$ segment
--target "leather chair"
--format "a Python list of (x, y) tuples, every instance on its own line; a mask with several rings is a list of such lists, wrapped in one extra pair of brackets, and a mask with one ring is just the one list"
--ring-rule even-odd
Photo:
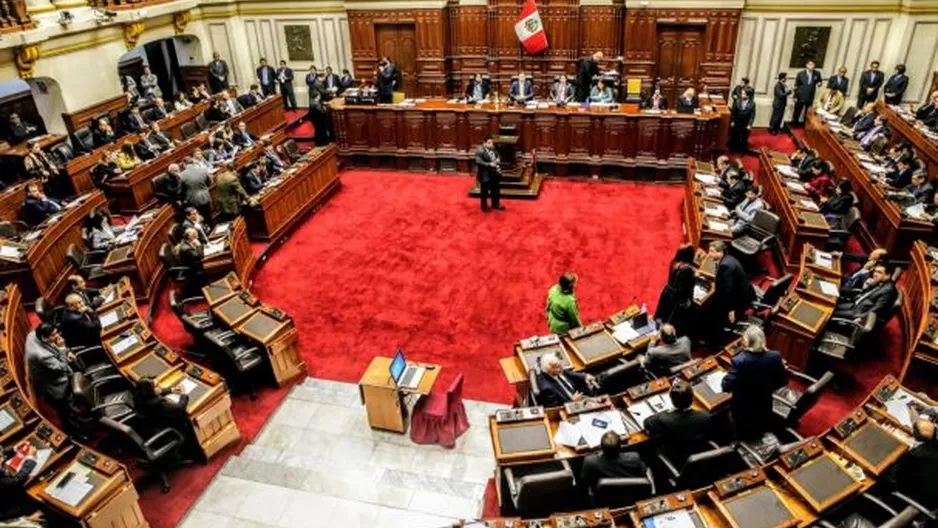
[(636, 502), (655, 496), (655, 488), (653, 475), (650, 469), (646, 469), (646, 476), (639, 478), (603, 478), (598, 481), (595, 490), (591, 490), (591, 500), (594, 507), (618, 508), (634, 504)]
[(643, 382), (644, 378), (643, 374), (644, 370), (640, 360), (636, 359), (629, 360), (619, 359), (615, 365), (597, 374), (596, 379), (599, 384), (602, 388), (602, 392), (608, 394), (617, 394), (625, 391), (627, 388), (637, 384)]
[(863, 342), (868, 335), (873, 333), (877, 325), (877, 317), (875, 313), (871, 312), (856, 319), (832, 318), (828, 323), (818, 343), (815, 347), (814, 352), (835, 360), (842, 361), (847, 359)]
[(164, 243), (160, 246), (159, 253), (159, 257), (167, 271), (166, 272), (171, 281), (175, 284), (181, 286), (185, 284), (187, 276), (190, 270), (189, 267), (179, 265), (173, 251), (168, 243)]
[(760, 253), (769, 249), (776, 239), (780, 223), (778, 216), (765, 210), (760, 210), (755, 213), (752, 221), (746, 225), (742, 234), (731, 242), (731, 247), (738, 253), (748, 259), (753, 259)]
[(29, 227), (25, 222), (19, 221), (0, 221), (0, 237), (18, 241), (31, 229)]
[(35, 310), (41, 321), (53, 324), (54, 325), (59, 326), (62, 318), (62, 307), (56, 307), (44, 297), (37, 297), (35, 304)]
[(72, 137), (73, 151), (78, 152), (87, 153), (92, 152), (95, 148), (93, 135), (88, 127), (83, 127), (75, 131)]
[(843, 251), (850, 238), (859, 224), (861, 216), (858, 206), (853, 206), (841, 217), (829, 221), (830, 229), (826, 249), (830, 251)]
[(852, 127), (856, 119), (856, 115), (859, 110), (856, 106), (851, 106), (845, 111), (840, 118), (840, 123), (848, 127)]
[(252, 105), (250, 103), (251, 99), (249, 98), (248, 94), (242, 94), (237, 97), (238, 102), (243, 108), (247, 108)]
[(264, 357), (261, 353), (259, 348), (245, 343), (232, 331), (220, 328), (212, 328), (203, 333), (208, 346), (210, 359), (225, 375), (226, 380), (232, 385), (245, 389), (249, 394), (252, 401), (257, 399), (255, 379), (257, 375), (254, 371), (264, 363)]
[(216, 327), (213, 320), (210, 310), (194, 311), (189, 311), (186, 306), (197, 302), (204, 301), (202, 297), (181, 298), (181, 294), (175, 290), (169, 291), (169, 303), (171, 308), (180, 320), (188, 333), (198, 342), (205, 343), (205, 332)]
[(780, 303), (789, 290), (794, 279), (794, 275), (789, 273), (775, 279), (764, 291), (753, 285), (755, 297), (750, 306), (752, 312), (734, 326), (734, 332), (741, 336), (746, 327), (752, 325), (764, 328), (773, 315), (778, 311)]
[(288, 155), (292, 158), (297, 159), (301, 157), (302, 155), (296, 143), (293, 139), (287, 139), (283, 144), (284, 149)]
[(787, 428), (773, 432), (769, 431), (763, 434), (762, 439), (743, 441), (737, 445), (737, 451), (749, 468), (758, 468), (767, 465), (781, 453), (791, 451), (806, 439), (793, 429)]
[(80, 372), (74, 372), (72, 379), (73, 394), (96, 416), (117, 419), (124, 417), (132, 413), (134, 400), (132, 391), (123, 375), (117, 373), (94, 380)]
[(74, 158), (74, 152), (69, 144), (65, 142), (62, 142), (57, 144), (50, 149), (52, 158), (62, 169), (70, 160)]
[(507, 482), (508, 494), (516, 511), (523, 517), (540, 517), (556, 511), (563, 511), (565, 503), (569, 502), (577, 482), (567, 460), (564, 460), (525, 465), (511, 466), (504, 469), (504, 476)]
[(169, 493), (170, 487), (167, 471), (192, 462), (187, 460), (180, 460), (180, 451), (183, 446), (185, 439), (182, 433), (171, 427), (151, 429), (141, 415), (132, 414), (119, 420), (105, 417), (101, 419), (102, 425), (130, 445), (138, 454), (137, 462), (149, 473), (159, 477), (162, 493)]
[(207, 118), (201, 113), (196, 116), (195, 120), (195, 124), (201, 132), (209, 128), (209, 124)]
[(161, 118), (157, 113), (156, 108), (150, 108), (142, 112), (143, 117), (146, 122), (151, 123), (159, 121)]
[(75, 363), (79, 370), (93, 383), (103, 379), (107, 376), (115, 375), (120, 373), (117, 369), (104, 349), (100, 346), (91, 346), (70, 349), (75, 356)]
[(789, 375), (809, 385), (803, 392), (788, 386), (779, 388), (773, 395), (773, 412), (776, 418), (786, 427), (796, 427), (801, 417), (805, 415), (817, 402), (821, 394), (834, 378), (834, 372), (826, 371), (822, 376), (816, 379), (798, 371), (789, 370)]
[(913, 504), (901, 503), (898, 509), (880, 498), (869, 493), (862, 493), (835, 512), (839, 517), (822, 519), (817, 525), (822, 528), (901, 528), (909, 525), (918, 518), (923, 516), (927, 518), (930, 512), (921, 510)]
[(199, 134), (199, 129), (195, 122), (188, 122), (181, 125), (180, 130), (181, 135), (184, 140), (189, 139)]
[(106, 254), (106, 251), (87, 251), (75, 244), (70, 244), (67, 249), (66, 255), (69, 260), (75, 267), (80, 275), (84, 276), (89, 281), (98, 281), (103, 279), (107, 276), (103, 269), (102, 264), (93, 263), (92, 257), (101, 257), (101, 261)]
[(718, 447), (691, 455), (685, 460), (680, 470), (675, 465), (666, 455), (659, 453), (658, 459), (666, 470), (668, 482), (673, 489), (696, 489), (706, 486), (719, 479), (742, 470), (746, 467), (742, 459), (733, 446)]
[(531, 368), (527, 372), (529, 391), (526, 404), (528, 406), (536, 406), (540, 405), (538, 401), (540, 392), (537, 381), (537, 369)]

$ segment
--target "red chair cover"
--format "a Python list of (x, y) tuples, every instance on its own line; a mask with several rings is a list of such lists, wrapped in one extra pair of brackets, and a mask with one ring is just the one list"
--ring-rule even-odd
[(413, 442), (420, 444), (438, 444), (448, 448), (454, 447), (456, 438), (468, 429), (469, 423), (461, 396), (463, 381), (463, 375), (459, 374), (445, 393), (433, 391), (415, 406), (411, 419), (410, 435)]

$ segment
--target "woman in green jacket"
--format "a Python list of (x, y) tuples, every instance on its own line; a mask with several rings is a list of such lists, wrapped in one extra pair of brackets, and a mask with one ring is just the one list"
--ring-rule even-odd
[(546, 306), (546, 313), (548, 325), (551, 331), (556, 334), (561, 334), (581, 325), (574, 289), (577, 282), (577, 276), (570, 271), (561, 276), (557, 284), (552, 287), (548, 294)]

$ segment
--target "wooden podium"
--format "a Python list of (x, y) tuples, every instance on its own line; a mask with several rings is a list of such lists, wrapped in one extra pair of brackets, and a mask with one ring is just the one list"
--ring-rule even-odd
[(380, 429), (402, 433), (407, 430), (405, 418), (406, 410), (401, 398), (407, 394), (413, 394), (428, 395), (439, 374), (442, 367), (438, 365), (407, 363), (414, 366), (435, 367), (431, 370), (426, 370), (417, 389), (398, 388), (391, 378), (390, 372), (391, 358), (378, 356), (372, 360), (359, 382), (360, 395), (366, 410), (370, 427), (374, 429)]
[[(528, 199), (534, 199), (538, 197), (543, 177), (537, 174), (533, 156), (530, 166), (523, 154), (519, 153), (520, 141), (516, 125), (501, 125), (498, 135), (494, 137), (495, 147), (500, 158), (502, 171), (500, 183), (501, 198)], [(480, 195), (480, 187), (477, 181), (470, 190), (470, 196), (477, 199)]]

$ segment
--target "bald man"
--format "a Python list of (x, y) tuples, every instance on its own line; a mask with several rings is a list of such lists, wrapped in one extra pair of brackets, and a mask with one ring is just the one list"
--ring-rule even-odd
[(69, 348), (96, 346), (101, 346), (101, 324), (97, 314), (91, 307), (86, 304), (82, 296), (77, 293), (71, 293), (65, 297), (65, 309), (61, 327), (62, 335)]
[(570, 371), (564, 371), (563, 366), (559, 358), (551, 353), (541, 357), (540, 362), (541, 371), (536, 378), (539, 391), (538, 403), (546, 407), (554, 407), (561, 406), (568, 402), (581, 400), (598, 385), (593, 375)]
[(935, 481), (935, 477), (938, 473), (938, 440), (936, 440), (936, 425), (930, 418), (920, 417), (913, 424), (913, 435), (920, 444), (906, 453), (892, 469), (890, 478), (899, 492), (903, 493), (928, 508), (934, 508), (938, 503), (938, 486)]

